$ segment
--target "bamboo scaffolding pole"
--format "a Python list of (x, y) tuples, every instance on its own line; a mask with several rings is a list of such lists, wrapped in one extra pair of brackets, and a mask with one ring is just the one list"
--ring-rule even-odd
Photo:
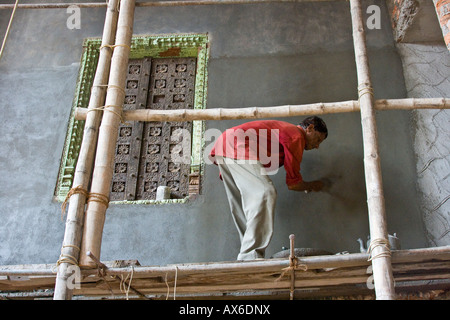
[[(56, 300), (70, 299), (72, 292), (67, 285), (67, 270), (70, 265), (76, 262), (79, 258), (82, 233), (82, 227), (88, 186), (91, 176), (97, 141), (98, 131), (102, 114), (98, 112), (89, 112), (87, 115), (83, 133), (83, 138), (76, 168), (74, 174), (73, 186), (81, 186), (81, 190), (86, 190), (86, 192), (74, 193), (70, 198), (66, 222), (66, 226), (57, 275), (54, 298)], [(91, 92), (89, 104), (87, 110), (94, 110), (103, 105), (106, 94), (106, 89), (104, 86), (108, 79), (112, 54), (110, 50), (104, 49), (100, 51), (98, 64), (95, 75)], [(119, 0), (110, 0), (106, 13), (102, 41), (102, 46), (113, 45), (116, 32), (118, 15), (117, 6)]]
[(296, 235), (292, 234), (289, 236), (290, 242), (290, 257), (289, 255), (290, 263), (290, 267), (292, 267), (290, 271), (291, 275), (290, 292), (290, 300), (294, 300), (295, 286), (295, 268), (291, 266), (294, 266), (297, 261), (297, 259), (295, 256), (295, 236)]
[[(169, 272), (173, 273), (176, 265), (179, 274), (203, 274), (211, 272), (221, 273), (240, 272), (248, 272), (253, 273), (259, 271), (264, 271), (279, 270), (281, 274), (283, 269), (290, 266), (290, 259), (265, 259), (267, 260), (243, 262), (222, 262), (203, 264), (188, 264), (161, 266), (151, 266), (133, 267), (134, 276), (137, 278), (144, 276), (159, 276), (164, 275)], [(368, 259), (369, 255), (365, 253), (354, 253), (350, 254), (301, 257), (297, 257), (299, 263), (306, 266), (308, 270), (334, 268), (361, 267), (371, 265)], [(444, 247), (402, 250), (392, 251), (392, 259), (393, 263), (419, 263), (425, 261), (439, 260), (446, 261), (450, 261), (450, 246), (442, 246)], [(108, 269), (108, 274), (115, 275), (131, 273), (131, 267), (117, 268), (112, 267)], [(95, 274), (95, 270), (83, 270), (82, 275)]]
[(374, 279), (376, 298), (380, 300), (391, 300), (395, 299), (395, 293), (391, 262), (391, 253), (389, 247), (386, 219), (380, 160), (378, 148), (378, 141), (375, 114), (373, 91), (371, 82), (364, 27), (361, 4), (361, 0), (350, 0), (350, 8), (352, 20), (353, 36), (358, 83), (358, 88), (363, 136), (365, 177), (371, 242), (370, 248)]
[(11, 14), (10, 18), (5, 34), (1, 47), (0, 52), (0, 58), (1, 60), (6, 43), (14, 17), (16, 10), (18, 6), (19, 0), (16, 0), (15, 4), (14, 4), (12, 13)]
[[(139, 298), (156, 298), (155, 294), (167, 299), (168, 295), (167, 286), (176, 286), (175, 279), (177, 279), (177, 297), (181, 297), (184, 293), (204, 297), (219, 293), (234, 293), (241, 297), (249, 292), (253, 295), (262, 290), (269, 290), (273, 292), (287, 291), (290, 283), (286, 268), (292, 266), (292, 259), (285, 258), (253, 261), (237, 261), (181, 264), (161, 266), (142, 266), (131, 264), (121, 267), (114, 267), (118, 261), (102, 262), (96, 259), (98, 268), (81, 270), (77, 281), (82, 287), (74, 290), (74, 294), (89, 297), (119, 295), (124, 294), (123, 285), (129, 286), (131, 292), (137, 293)], [(373, 293), (372, 289), (361, 285), (370, 282), (368, 253), (352, 253), (322, 256), (299, 257), (299, 261), (305, 268), (295, 270), (295, 294), (298, 295), (302, 288), (316, 288), (328, 295), (348, 295), (355, 291)], [(450, 246), (419, 249), (397, 250), (392, 251), (393, 270), (397, 286), (411, 286), (412, 282), (428, 280), (419, 289), (431, 290), (438, 285), (448, 289), (450, 254)], [(24, 265), (0, 266), (0, 290), (20, 292), (39, 289), (50, 288), (54, 285), (55, 277), (52, 264), (43, 264), (39, 265)], [(281, 281), (276, 280), (278, 275), (282, 276)], [(124, 298), (129, 298), (127, 289)], [(334, 294), (329, 292), (332, 286)]]
[[(133, 266), (133, 270), (135, 278), (150, 277), (164, 275), (169, 272), (173, 272), (176, 266), (180, 274), (205, 274), (211, 272), (223, 273), (226, 272), (251, 272), (257, 270), (266, 271), (277, 270), (281, 273), (283, 269), (290, 266), (290, 261), (288, 257), (284, 259), (270, 259), (240, 262), (240, 261), (200, 263), (181, 264), (162, 266)], [(334, 268), (361, 267), (370, 265), (368, 253), (351, 253), (349, 254), (297, 257), (300, 263), (306, 265), (308, 270)], [(450, 246), (413, 249), (395, 250), (392, 251), (392, 264), (415, 263), (420, 263), (430, 261), (440, 261), (445, 262), (450, 261)], [(55, 276), (53, 269), (54, 265), (33, 265), (29, 266), (25, 265), (0, 266), (0, 276)], [(116, 275), (127, 274), (131, 272), (131, 267), (110, 267), (106, 268), (109, 275)], [(89, 269), (85, 269), (80, 271), (83, 276), (97, 275), (97, 270)]]
[[(342, 102), (320, 103), (297, 105), (293, 105), (266, 107), (230, 108), (196, 109), (160, 110), (149, 109), (127, 110), (123, 112), (124, 121), (183, 121), (206, 120), (254, 119), (276, 117), (286, 117), (310, 115), (317, 115), (352, 112), (360, 112), (359, 101), (344, 101)], [(450, 109), (450, 99), (442, 98), (410, 98), (406, 99), (384, 99), (375, 101), (375, 110), (403, 110), (426, 109)], [(85, 120), (88, 113), (87, 108), (77, 108), (75, 111), (75, 120)]]
[(79, 266), (88, 268), (95, 267), (95, 262), (86, 255), (87, 250), (93, 253), (95, 257), (100, 257), (101, 242), (106, 211), (109, 201), (110, 186), (112, 179), (113, 171), (115, 146), (117, 138), (119, 125), (121, 120), (122, 109), (125, 93), (125, 85), (129, 55), (132, 35), (135, 5), (135, 0), (121, 0), (117, 28), (116, 41), (114, 47), (107, 50), (113, 50), (111, 62), (111, 68), (103, 116), (99, 131), (96, 154), (91, 186), (91, 191), (90, 195), (95, 197), (89, 198), (85, 216)]
[[(143, 2), (136, 2), (135, 7), (156, 7), (179, 6), (208, 5), (222, 5), (245, 4), (277, 3), (289, 3), (324, 2), (343, 2), (349, 0), (184, 0), (180, 1), (165, 1)], [(93, 2), (89, 3), (53, 3), (31, 4), (19, 4), (18, 9), (62, 9), (67, 8), (70, 6), (75, 6), (81, 8), (97, 8), (106, 7), (107, 3), (105, 2)], [(13, 8), (13, 5), (7, 4), (0, 4), (0, 9), (9, 9)]]

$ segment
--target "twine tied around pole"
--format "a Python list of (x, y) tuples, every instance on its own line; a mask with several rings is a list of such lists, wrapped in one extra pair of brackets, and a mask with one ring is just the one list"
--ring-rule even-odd
[[(132, 265), (131, 267), (131, 273), (127, 274), (127, 275), (125, 279), (123, 277), (123, 273), (121, 276), (121, 280), (119, 286), (120, 291), (126, 295), (126, 300), (129, 300), (129, 293), (131, 285), (132, 279), (133, 279), (134, 269)], [(130, 279), (128, 283), (128, 287), (126, 287), (126, 281), (127, 281), (130, 276)]]
[(116, 48), (117, 47), (124, 47), (129, 49), (130, 50), (131, 50), (130, 46), (126, 44), (121, 44), (111, 45), (105, 44), (100, 47), (100, 50), (106, 47), (112, 49)]
[(374, 96), (374, 92), (372, 87), (371, 86), (364, 83), (358, 86), (358, 101), (360, 100), (363, 95), (368, 94), (372, 95), (372, 97)]
[(111, 84), (101, 84), (97, 85), (93, 85), (92, 87), (108, 88), (107, 89), (111, 88), (119, 90), (123, 93), (125, 94), (125, 90), (124, 88), (117, 85)]
[(295, 257), (290, 257), (290, 263), (289, 267), (283, 268), (282, 271), (281, 275), (276, 279), (276, 281), (280, 281), (286, 274), (286, 273), (297, 270), (306, 271), (308, 270), (308, 268), (306, 264), (301, 264), (299, 263), (297, 258)]
[(290, 242), (289, 267), (284, 268), (283, 267), (281, 275), (274, 281), (279, 281), (283, 278), (285, 274), (289, 272), (291, 280), (290, 287), (290, 300), (294, 300), (295, 286), (295, 270), (298, 270), (307, 271), (308, 268), (306, 264), (299, 264), (298, 260), (295, 255), (295, 248), (294, 243), (295, 237), (294, 233), (289, 236)]
[(107, 209), (109, 205), (109, 197), (99, 193), (95, 193), (91, 192), (90, 194), (89, 192), (88, 202), (97, 202), (101, 203), (106, 206)]
[(96, 111), (108, 111), (116, 115), (120, 118), (120, 122), (122, 123), (126, 123), (125, 122), (123, 115), (123, 111), (121, 108), (121, 112), (118, 112), (110, 108), (113, 107), (117, 107), (122, 108), (122, 106), (112, 105), (105, 105), (107, 106), (102, 106), (98, 107), (88, 108), (87, 112)]
[[(88, 108), (87, 112), (96, 111), (103, 111), (105, 110), (113, 113), (117, 115), (120, 119), (121, 123), (125, 123), (122, 110), (123, 106), (113, 105), (106, 105), (104, 106)], [(116, 89), (120, 91), (125, 95), (125, 89), (122, 87), (117, 85), (111, 84), (100, 84), (98, 85), (93, 85), (93, 87), (107, 88), (107, 89), (111, 88)], [(116, 107), (121, 108), (121, 112), (119, 113), (112, 109), (109, 108), (112, 107)], [(118, 45), (113, 46), (107, 45), (105, 45), (100, 48), (105, 47), (111, 47), (120, 46)], [(122, 45), (125, 46), (127, 45)]]
[(58, 259), (54, 268), (52, 268), (52, 271), (56, 273), (56, 269), (60, 266), (61, 263), (67, 263), (69, 264), (78, 266), (78, 259), (72, 255), (67, 254), (63, 253), (64, 248), (69, 247), (73, 248), (79, 251), (80, 251), (80, 248), (78, 246), (74, 245), (63, 245), (61, 249), (61, 253), (59, 259)]
[[(177, 266), (175, 266), (175, 272), (174, 289), (173, 300), (176, 300), (176, 290), (177, 286), (178, 270)], [(165, 277), (165, 283), (167, 287), (166, 301), (167, 300), (168, 300), (170, 292), (170, 288), (167, 280), (168, 272), (166, 272)]]
[(90, 201), (99, 202), (103, 204), (108, 208), (109, 204), (109, 197), (106, 196), (102, 194), (98, 193), (89, 192), (80, 185), (77, 186), (73, 188), (71, 188), (67, 194), (65, 199), (61, 207), (61, 219), (62, 221), (64, 216), (67, 203), (72, 195), (77, 194), (83, 194), (87, 199), (88, 204)]
[[(378, 258), (383, 257), (391, 257), (391, 253), (389, 241), (387, 239), (381, 238), (377, 238), (372, 240), (371, 241), (369, 247), (367, 253), (368, 251), (369, 256), (368, 261), (371, 261)], [(373, 252), (376, 247), (381, 247), (385, 249), (373, 256)]]
[(306, 264), (299, 264), (298, 261), (297, 257), (295, 255), (295, 246), (294, 244), (295, 236), (296, 235), (292, 234), (289, 236), (290, 242), (290, 248), (289, 263), (289, 267), (283, 268), (282, 271), (283, 271), (280, 276), (276, 281), (278, 281), (282, 279), (287, 272), (291, 272), (292, 275), (296, 270), (308, 271), (306, 270), (308, 269)]
[(68, 201), (72, 195), (77, 194), (82, 194), (87, 198), (89, 194), (88, 191), (83, 188), (82, 185), (79, 185), (75, 187), (70, 189), (66, 196), (66, 197), (61, 207), (61, 219), (63, 222), (63, 216), (64, 218), (65, 211), (67, 204)]

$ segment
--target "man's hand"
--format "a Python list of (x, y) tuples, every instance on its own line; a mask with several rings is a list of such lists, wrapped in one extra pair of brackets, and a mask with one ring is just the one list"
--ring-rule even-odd
[(324, 183), (322, 181), (318, 180), (317, 180), (315, 181), (310, 182), (311, 186), (310, 186), (311, 188), (312, 189), (307, 191), (313, 191), (318, 192), (322, 190), (324, 186)]
[(322, 181), (318, 180), (314, 181), (312, 181), (310, 182), (304, 181), (298, 184), (294, 185), (288, 186), (289, 190), (298, 191), (310, 192), (311, 191), (318, 192), (322, 190), (324, 186), (324, 184)]

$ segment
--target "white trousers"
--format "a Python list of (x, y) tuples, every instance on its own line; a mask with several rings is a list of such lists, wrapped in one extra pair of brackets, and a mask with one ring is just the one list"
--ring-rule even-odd
[(232, 215), (240, 237), (241, 245), (240, 252), (237, 258), (239, 260), (252, 260), (264, 257), (266, 247), (269, 245), (273, 232), (275, 204), (277, 195), (276, 190), (271, 180), (266, 173), (265, 169), (259, 161), (246, 161), (227, 158), (217, 156), (216, 158), (223, 180)]

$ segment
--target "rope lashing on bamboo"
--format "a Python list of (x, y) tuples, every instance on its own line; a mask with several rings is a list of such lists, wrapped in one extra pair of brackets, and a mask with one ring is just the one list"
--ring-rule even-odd
[[(173, 299), (176, 300), (176, 291), (177, 285), (178, 269), (176, 265), (175, 267), (175, 272), (174, 289), (174, 295)], [(170, 288), (167, 280), (168, 272), (166, 272), (165, 277), (165, 283), (167, 287), (166, 301), (167, 300), (168, 300), (170, 292)]]
[[(120, 117), (120, 119), (121, 123), (125, 123), (124, 122), (123, 112), (119, 113), (114, 110), (110, 109), (107, 108), (111, 107), (115, 107), (122, 108), (122, 106), (110, 105), (106, 105), (108, 106), (103, 106), (96, 108), (88, 108), (88, 112), (93, 111), (101, 111), (106, 110), (115, 114)], [(125, 89), (122, 87), (112, 84), (105, 84), (101, 85), (95, 85), (92, 87), (100, 87), (107, 88), (107, 89), (111, 88), (119, 90), (125, 95)], [(107, 46), (109, 45), (104, 45)]]
[(100, 106), (102, 107), (98, 107), (88, 108), (87, 112), (90, 113), (88, 112), (95, 111), (104, 111), (104, 106)]
[(102, 85), (93, 85), (92, 87), (111, 88), (109, 87), (120, 90), (125, 94), (125, 89), (119, 86), (112, 84), (104, 84)]
[(89, 192), (86, 190), (80, 185), (73, 188), (71, 188), (67, 194), (65, 199), (61, 207), (61, 219), (63, 220), (67, 203), (72, 195), (77, 194), (83, 194), (87, 199), (88, 204), (91, 201), (103, 203), (108, 209), (109, 203), (109, 197), (106, 196), (102, 194), (98, 193)]
[(374, 96), (374, 92), (372, 87), (370, 85), (364, 84), (360, 84), (358, 87), (358, 101), (360, 100), (363, 95), (368, 94), (372, 95), (372, 97)]
[(86, 202), (97, 202), (101, 203), (106, 206), (107, 209), (109, 205), (109, 197), (104, 195), (100, 193), (96, 193), (90, 192), (92, 193), (89, 193), (88, 201)]
[[(120, 113), (110, 108), (113, 107), (117, 107), (122, 108), (122, 106), (112, 105), (105, 105), (107, 106), (103, 106), (96, 108), (88, 108), (88, 111), (86, 112), (97, 111), (107, 111), (113, 113), (119, 117), (121, 122), (121, 123), (125, 123), (124, 117), (123, 116), (123, 112), (121, 112)], [(122, 111), (122, 109), (120, 110)]]
[(178, 273), (178, 269), (175, 265), (175, 275), (174, 290), (174, 300), (176, 300), (176, 295), (177, 281)]
[[(131, 268), (131, 273), (127, 274), (127, 275), (125, 279), (123, 278), (123, 274), (121, 274), (121, 280), (119, 286), (120, 291), (126, 295), (126, 300), (129, 300), (128, 296), (129, 294), (130, 289), (132, 280), (133, 279), (134, 269), (132, 265)], [(125, 286), (129, 276), (130, 278), (130, 279), (128, 283), (128, 287), (126, 288)]]
[(66, 197), (61, 207), (61, 219), (63, 222), (63, 216), (64, 218), (65, 211), (67, 204), (68, 201), (72, 195), (77, 194), (82, 194), (87, 198), (89, 194), (87, 190), (86, 190), (80, 185), (70, 189), (66, 196)]
[(80, 248), (78, 246), (74, 245), (63, 245), (61, 249), (61, 253), (59, 258), (57, 262), (56, 263), (56, 267), (60, 267), (58, 266), (62, 263), (67, 263), (73, 265), (78, 265), (78, 259), (71, 255), (63, 253), (64, 248), (69, 247), (76, 249), (80, 252)]
[(99, 50), (103, 49), (104, 48), (109, 48), (113, 50), (114, 49), (117, 47), (124, 47), (129, 49), (130, 50), (131, 50), (130, 46), (126, 44), (121, 44), (109, 45), (105, 44), (105, 45), (100, 46)]
[(299, 270), (303, 271), (307, 271), (308, 268), (306, 264), (299, 264), (298, 259), (295, 257), (291, 258), (290, 256), (290, 263), (289, 267), (283, 268), (282, 271), (281, 275), (276, 279), (276, 281), (280, 281), (288, 272)]
[[(371, 240), (367, 253), (368, 252), (369, 256), (368, 261), (371, 261), (378, 258), (385, 257), (391, 257), (391, 253), (389, 241), (386, 239), (380, 238), (379, 238)], [(376, 247), (380, 247), (385, 249), (373, 256), (373, 252)]]
[(166, 272), (165, 277), (165, 282), (167, 289), (166, 299), (167, 301), (170, 293), (170, 288), (167, 280), (168, 272)]
[[(124, 123), (124, 120), (122, 106), (110, 105), (106, 105), (105, 107), (104, 105), (104, 110), (110, 112), (114, 113), (116, 115), (120, 118), (121, 123)], [(117, 107), (121, 108), (121, 112), (120, 113), (115, 111), (116, 110), (111, 109), (111, 107)]]

